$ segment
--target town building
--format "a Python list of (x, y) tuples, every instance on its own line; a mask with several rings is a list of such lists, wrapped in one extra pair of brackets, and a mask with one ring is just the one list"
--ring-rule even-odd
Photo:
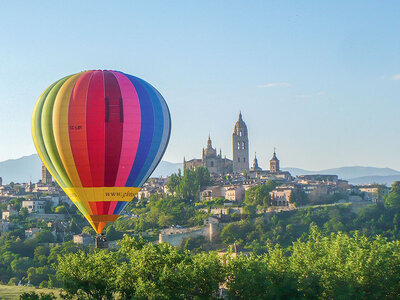
[(94, 245), (94, 238), (90, 235), (86, 233), (81, 233), (83, 234), (78, 234), (73, 236), (73, 240), (75, 244), (80, 244), (84, 246)]
[(27, 209), (29, 213), (35, 212), (40, 213), (45, 213), (45, 205), (46, 201), (42, 200), (25, 200), (23, 201), (22, 202), (22, 207)]
[(45, 165), (43, 163), (42, 165), (42, 183), (46, 185), (48, 185), (52, 183), (52, 177), (50, 173), (47, 169)]
[(271, 198), (271, 204), (274, 206), (292, 206), (292, 203), (290, 202), (291, 196), (293, 192), (293, 188), (284, 186), (282, 187), (278, 187), (273, 190), (269, 193)]
[(239, 185), (237, 186), (228, 187), (225, 192), (225, 199), (234, 202), (243, 202), (245, 197), (245, 190), (243, 186)]
[(30, 239), (34, 238), (35, 234), (40, 233), (38, 232), (44, 231), (40, 228), (30, 228), (26, 230), (25, 231), (25, 235), (26, 239)]
[(261, 169), (263, 168), (259, 167), (258, 162), (256, 155), (256, 153), (254, 158), (252, 167), (250, 168), (250, 172), (260, 172), (263, 170)]
[(249, 177), (253, 179), (260, 179), (264, 181), (271, 180), (290, 181), (293, 179), (290, 173), (289, 172), (280, 170), (280, 162), (278, 158), (277, 157), (275, 149), (274, 148), (273, 156), (271, 160), (270, 161), (270, 169), (268, 170), (262, 170), (258, 165), (258, 161), (256, 155), (253, 162), (253, 166), (250, 169), (249, 173)]

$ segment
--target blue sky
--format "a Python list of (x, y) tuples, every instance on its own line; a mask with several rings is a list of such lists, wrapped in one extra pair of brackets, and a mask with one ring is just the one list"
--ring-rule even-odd
[(214, 145), (228, 157), (232, 156), (231, 134), (240, 109), (249, 128), (251, 159), (256, 151), (261, 166), (265, 168), (275, 146), (282, 165), (315, 170), (332, 167), (360, 165), (400, 169), (400, 124), (398, 116), (400, 111), (400, 1), (140, 1), (58, 1), (1, 1), (0, 6), (0, 118), (2, 126), (0, 132), (0, 160), (15, 158), (35, 152), (30, 133), (30, 120), (33, 107), (38, 97), (47, 86), (63, 76), (88, 69), (115, 69), (141, 77), (152, 84), (162, 93), (169, 105), (172, 116), (172, 136), (164, 160), (180, 163), (185, 155), (187, 159), (199, 157), (210, 132)]

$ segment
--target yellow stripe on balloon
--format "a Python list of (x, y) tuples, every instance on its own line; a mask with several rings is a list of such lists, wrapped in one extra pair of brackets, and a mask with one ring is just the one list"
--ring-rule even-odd
[[(136, 195), (140, 191), (140, 187), (78, 187), (76, 188), (65, 188), (63, 189), (70, 198), (74, 198), (79, 199), (87, 198), (87, 194), (93, 194), (94, 196), (90, 202), (102, 202), (115, 201), (130, 202)], [(89, 201), (80, 201), (82, 203)]]
[(70, 144), (68, 122), (69, 105), (72, 91), (77, 80), (82, 73), (78, 73), (67, 80), (62, 86), (57, 94), (54, 105), (53, 112), (53, 128), (56, 145), (62, 162), (71, 182), (74, 187), (80, 187), (82, 186), (80, 178), (76, 168)]

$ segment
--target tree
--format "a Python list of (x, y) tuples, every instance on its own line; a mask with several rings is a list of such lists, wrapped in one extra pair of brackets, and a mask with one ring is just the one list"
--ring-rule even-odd
[(270, 201), (271, 199), (269, 194), (277, 185), (278, 184), (274, 181), (269, 180), (265, 184), (252, 187), (247, 190), (245, 195), (245, 199), (244, 203), (247, 205), (258, 205), (263, 206), (265, 207), (270, 205)]
[(400, 210), (400, 181), (397, 181), (392, 184), (392, 187), (390, 192), (386, 199), (385, 204), (387, 206), (393, 208), (397, 210)]
[(57, 273), (69, 298), (71, 299), (76, 296), (80, 297), (82, 299), (113, 299), (113, 288), (111, 283), (114, 277), (116, 263), (115, 254), (112, 252), (102, 251), (98, 251), (87, 254), (82, 251), (80, 251), (75, 254), (68, 254), (60, 259), (58, 264)]
[(35, 241), (38, 243), (50, 243), (54, 242), (54, 236), (50, 231), (44, 230), (45, 231), (38, 232), (35, 236)]

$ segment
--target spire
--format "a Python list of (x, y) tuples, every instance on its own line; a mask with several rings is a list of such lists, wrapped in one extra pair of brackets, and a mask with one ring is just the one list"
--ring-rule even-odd
[(276, 149), (274, 146), (274, 151), (273, 155), (272, 160), (278, 160), (276, 154)]
[(239, 117), (239, 121), (242, 120), (242, 116), (241, 111), (240, 109)]
[(251, 169), (255, 170), (255, 171), (260, 169), (258, 165), (258, 161), (256, 156), (256, 152), (255, 151), (255, 156), (253, 162), (253, 168)]
[(209, 133), (207, 144), (207, 148), (212, 148), (212, 144), (210, 136), (210, 135)]

